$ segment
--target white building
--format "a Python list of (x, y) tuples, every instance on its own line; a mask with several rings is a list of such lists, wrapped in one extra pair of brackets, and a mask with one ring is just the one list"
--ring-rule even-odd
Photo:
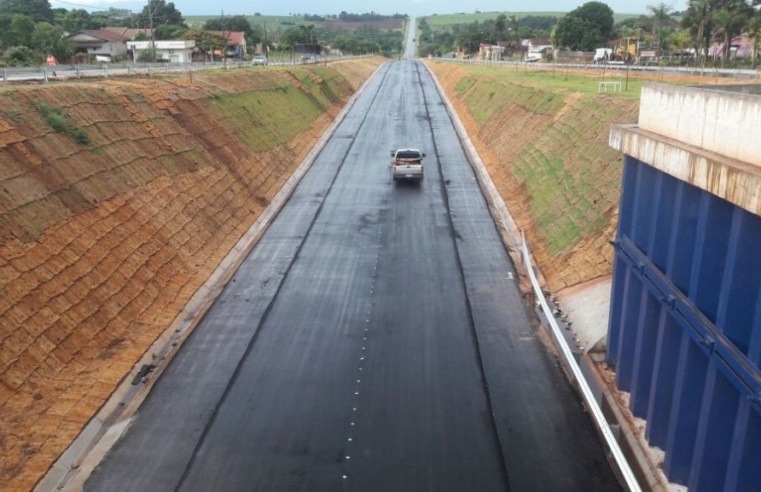
[(145, 41), (133, 41), (127, 42), (127, 47), (132, 53), (133, 59), (136, 63), (141, 51), (151, 50), (152, 44), (155, 44), (156, 58), (157, 61), (167, 61), (171, 63), (188, 63), (192, 61), (192, 53), (195, 47), (195, 40), (169, 40), (153, 41), (147, 40)]
[(125, 43), (128, 39), (124, 35), (105, 29), (99, 30), (89, 30), (77, 32), (67, 38), (76, 46), (79, 51), (84, 51), (89, 55), (103, 60), (116, 61), (127, 56), (127, 48)]

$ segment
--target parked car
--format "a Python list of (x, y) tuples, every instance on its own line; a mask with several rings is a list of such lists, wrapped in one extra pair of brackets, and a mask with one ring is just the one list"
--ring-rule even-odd
[(252, 60), (251, 64), (255, 66), (260, 65), (268, 65), (268, 60), (266, 57), (259, 55), (260, 56), (255, 56)]

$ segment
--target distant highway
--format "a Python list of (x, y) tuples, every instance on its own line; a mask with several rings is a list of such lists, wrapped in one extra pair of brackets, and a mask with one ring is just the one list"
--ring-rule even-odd
[[(158, 381), (128, 431), (86, 483), (86, 490), (219, 491), (534, 491), (618, 490), (618, 486), (588, 417), (556, 362), (536, 337), (534, 322), (517, 286), (517, 278), (444, 105), (427, 70), (417, 61), (398, 61), (385, 64), (367, 86), (282, 211)], [(416, 146), (426, 151), (425, 180), (419, 185), (392, 182), (389, 168), (389, 149)]]

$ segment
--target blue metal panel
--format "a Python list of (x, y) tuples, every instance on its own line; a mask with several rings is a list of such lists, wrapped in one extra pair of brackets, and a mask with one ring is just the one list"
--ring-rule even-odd
[(662, 308), (660, 301), (651, 292), (643, 292), (639, 308), (640, 313), (638, 317), (639, 322), (636, 332), (636, 342), (634, 348), (634, 364), (632, 377), (630, 406), (634, 415), (646, 415), (648, 408), (653, 373), (658, 331)]
[(755, 313), (761, 282), (761, 218), (744, 212), (735, 207), (729, 239), (728, 258), (721, 289), (722, 295), (719, 308), (720, 326), (729, 339), (745, 354), (749, 354), (752, 324), (748, 322)]
[[(660, 313), (651, 384), (647, 410), (645, 417), (648, 423), (646, 430), (646, 437), (652, 445), (665, 449), (669, 430), (678, 359), (670, 355), (678, 353), (683, 333), (673, 317), (669, 316), (667, 309), (662, 309)], [(681, 236), (684, 241), (685, 235), (679, 233), (690, 228), (671, 226), (684, 216), (683, 209), (689, 209), (689, 200), (685, 199), (684, 187), (681, 182), (661, 174), (661, 183), (658, 230), (655, 236), (656, 243), (652, 251), (652, 258), (656, 267), (666, 272), (685, 271), (691, 262), (688, 256), (683, 253), (685, 249), (678, 241)], [(693, 244), (690, 236), (688, 244)]]
[(695, 431), (697, 427), (700, 407), (695, 403), (701, 401), (703, 393), (707, 361), (698, 347), (691, 342), (689, 335), (685, 333), (680, 341), (675, 388), (671, 407), (670, 424), (668, 431), (666, 443), (666, 457), (664, 465), (664, 470), (671, 480), (677, 483), (686, 484), (689, 478), (691, 468), (695, 437)]
[(688, 486), (691, 491), (699, 492), (704, 491), (711, 492), (722, 489), (725, 481), (728, 462), (740, 395), (715, 366), (715, 360), (709, 366), (708, 377), (706, 381), (697, 433), (690, 479)]
[(674, 398), (678, 359), (673, 354), (679, 353), (681, 341), (684, 334), (674, 318), (668, 315), (668, 310), (661, 311), (651, 387), (647, 411), (645, 418), (648, 423), (646, 429), (646, 437), (652, 445), (665, 449), (670, 425), (672, 406)]
[(616, 371), (618, 388), (631, 392), (631, 412), (648, 420), (647, 437), (652, 444), (666, 449), (664, 470), (671, 480), (689, 486), (691, 490), (761, 490), (761, 373), (758, 366), (761, 354), (761, 219), (717, 197), (667, 175), (628, 156), (625, 160), (619, 226), (617, 235), (607, 361)]
[(726, 257), (727, 243), (725, 239), (728, 235), (730, 225), (733, 206), (728, 202), (718, 199), (707, 193), (703, 193), (701, 199), (697, 241), (695, 246), (697, 254), (693, 259), (691, 284), (688, 295), (695, 305), (710, 321), (715, 322), (717, 318), (717, 314), (721, 281)]
[[(619, 231), (625, 231), (625, 235), (631, 235), (631, 228), (635, 208), (634, 203), (636, 195), (636, 187), (638, 170), (641, 166), (638, 161), (626, 155), (624, 160), (623, 179), (622, 185), (618, 225)], [(612, 286), (612, 299), (609, 318), (617, 320), (614, 326), (619, 327), (622, 318), (623, 300), (625, 296), (625, 288), (628, 283), (625, 278), (626, 267), (617, 257), (614, 261), (614, 280)], [(618, 357), (621, 346), (620, 329), (615, 330), (609, 330), (608, 337), (608, 347), (614, 349), (608, 351), (607, 363), (610, 368), (617, 368)], [(622, 272), (617, 276), (615, 272)]]
[(734, 432), (727, 474), (727, 479), (723, 490), (730, 491), (754, 491), (761, 490), (761, 449), (761, 415), (753, 411), (750, 403), (746, 400), (740, 402), (736, 426)]
[(630, 355), (636, 344), (638, 321), (638, 314), (640, 307), (642, 292), (644, 288), (642, 284), (633, 279), (637, 275), (630, 270), (626, 270), (626, 282), (623, 289), (623, 296), (621, 314), (619, 325), (620, 336), (618, 351), (616, 373), (616, 383), (619, 388), (625, 391), (630, 391), (634, 365), (634, 358)]

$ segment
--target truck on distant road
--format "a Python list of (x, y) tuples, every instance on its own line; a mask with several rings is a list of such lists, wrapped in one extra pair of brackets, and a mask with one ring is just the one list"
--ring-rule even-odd
[(426, 154), (417, 149), (399, 149), (391, 151), (391, 173), (394, 181), (401, 180), (422, 180), (424, 176), (423, 158)]

